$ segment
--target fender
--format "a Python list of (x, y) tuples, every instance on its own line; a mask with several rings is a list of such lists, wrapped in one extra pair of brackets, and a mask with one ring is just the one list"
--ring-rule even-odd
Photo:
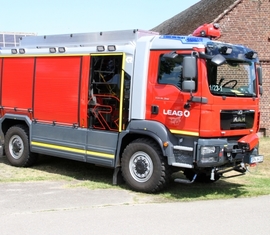
[(177, 143), (177, 138), (173, 135), (170, 132), (165, 125), (157, 121), (147, 120), (132, 120), (127, 127), (127, 130), (131, 133), (136, 133), (140, 134), (147, 135), (155, 139), (160, 146), (162, 150), (164, 155), (166, 156), (166, 153), (163, 146), (163, 143), (168, 141), (173, 143)]
[(8, 114), (6, 114), (0, 118), (0, 126), (2, 131), (2, 126), (3, 122), (7, 119), (10, 119), (16, 121), (16, 120), (25, 121), (30, 128), (31, 126), (32, 120), (30, 120), (30, 118), (28, 116), (24, 115)]
[(171, 148), (164, 148), (163, 143), (165, 142), (169, 142), (173, 144), (177, 144), (178, 143), (178, 139), (173, 135), (171, 133), (162, 123), (156, 121), (144, 120), (131, 120), (127, 127), (127, 129), (119, 134), (119, 138), (116, 157), (116, 168), (119, 163), (119, 151), (121, 147), (122, 141), (125, 136), (129, 134), (137, 134), (151, 137), (152, 138), (158, 143), (161, 149), (164, 156), (170, 156), (169, 152)]
[[(28, 125), (29, 129), (31, 129), (32, 120), (26, 115), (7, 114), (6, 114), (0, 118), (0, 140), (1, 144), (4, 144), (4, 139), (3, 126), (3, 122), (6, 120), (11, 120), (15, 122), (19, 120), (19, 121), (23, 121)], [(31, 131), (30, 130), (30, 135), (31, 135)]]

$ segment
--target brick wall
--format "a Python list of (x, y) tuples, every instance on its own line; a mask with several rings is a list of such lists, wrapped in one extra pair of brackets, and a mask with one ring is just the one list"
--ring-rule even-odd
[(258, 52), (260, 61), (261, 61), (263, 70), (263, 94), (260, 105), (261, 107), (261, 128), (265, 129), (266, 136), (270, 136), (270, 0), (242, 0), (237, 6), (230, 11), (216, 19), (215, 22), (219, 23), (221, 28), (222, 34), (221, 38), (218, 40), (238, 44), (243, 44)]
[(266, 134), (266, 136), (270, 136), (270, 62), (264, 62), (266, 63), (262, 63), (263, 73), (263, 95), (261, 99), (260, 105), (261, 111), (261, 118), (260, 127), (265, 130)]

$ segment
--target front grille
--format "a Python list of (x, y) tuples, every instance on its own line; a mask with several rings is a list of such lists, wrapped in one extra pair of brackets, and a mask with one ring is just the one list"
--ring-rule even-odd
[(220, 114), (220, 118), (221, 122), (220, 121), (221, 129), (222, 130), (226, 130), (245, 129), (249, 129), (253, 127), (254, 121), (255, 111), (253, 110), (222, 110)]

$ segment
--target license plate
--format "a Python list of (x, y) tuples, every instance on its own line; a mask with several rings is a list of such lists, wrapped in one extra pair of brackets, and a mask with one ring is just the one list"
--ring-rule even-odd
[(251, 156), (250, 161), (250, 163), (258, 163), (263, 162), (264, 156), (260, 155), (256, 155), (258, 156)]

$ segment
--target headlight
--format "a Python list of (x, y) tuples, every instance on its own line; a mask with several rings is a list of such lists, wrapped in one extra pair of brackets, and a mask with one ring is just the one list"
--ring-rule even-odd
[(202, 147), (201, 148), (201, 155), (211, 154), (215, 153), (216, 149), (214, 146), (209, 147), (211, 146), (208, 147), (206, 146)]

